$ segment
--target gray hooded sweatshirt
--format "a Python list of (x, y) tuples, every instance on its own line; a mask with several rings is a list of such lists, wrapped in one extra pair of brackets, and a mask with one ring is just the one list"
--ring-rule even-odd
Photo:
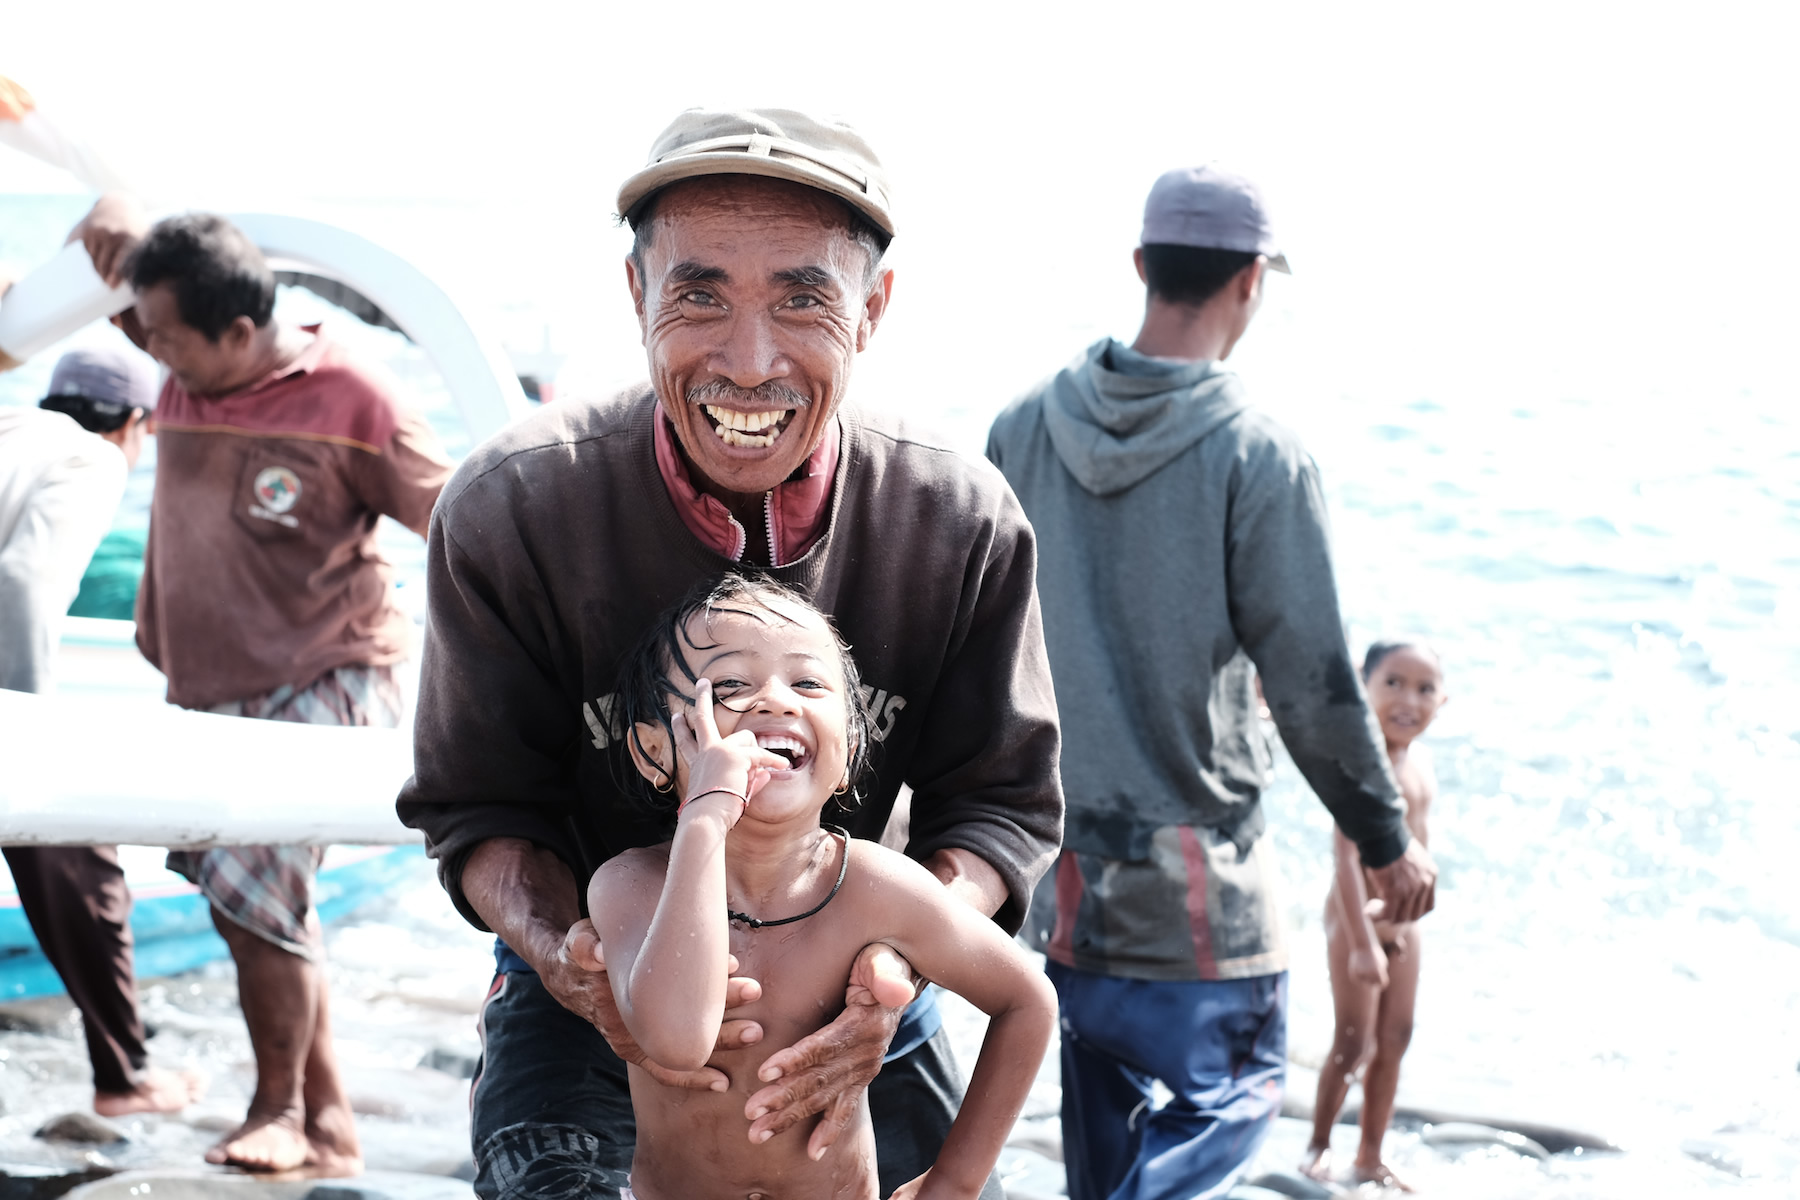
[(1157, 831), (1174, 825), (1206, 829), (1247, 858), (1264, 825), (1258, 799), (1271, 761), (1256, 713), (1252, 663), (1284, 743), (1302, 773), (1371, 867), (1400, 857), (1409, 841), (1402, 802), (1345, 641), (1329, 551), (1326, 513), (1317, 468), (1291, 433), (1248, 407), (1238, 378), (1215, 363), (1152, 359), (1108, 338), (1003, 412), (992, 427), (987, 452), (1014, 488), (1039, 538), (1038, 585), (1062, 729), (1067, 849), (1117, 860), (1150, 860)]

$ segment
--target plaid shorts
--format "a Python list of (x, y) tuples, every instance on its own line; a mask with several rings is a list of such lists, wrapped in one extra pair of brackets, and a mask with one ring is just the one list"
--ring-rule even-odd
[[(307, 928), (314, 876), (325, 851), (318, 846), (235, 846), (201, 850), (174, 850), (168, 854), (167, 867), (195, 883), (217, 909), (235, 923), (291, 953), (310, 960), (316, 956), (315, 943)], [(404, 709), (401, 689), (390, 666), (350, 665), (336, 669), (305, 687), (286, 685), (259, 696), (214, 706), (209, 711), (217, 714), (318, 725), (397, 727)]]

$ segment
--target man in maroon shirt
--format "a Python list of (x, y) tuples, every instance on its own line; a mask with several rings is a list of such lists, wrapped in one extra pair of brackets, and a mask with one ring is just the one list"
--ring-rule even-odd
[[(137, 616), (139, 647), (168, 678), (168, 699), (185, 707), (240, 716), (336, 725), (397, 725), (403, 708), (392, 667), (410, 651), (411, 624), (392, 599), (391, 572), (376, 546), (375, 523), (386, 514), (422, 534), (451, 466), (421, 416), (403, 406), (386, 382), (353, 362), (315, 328), (287, 327), (273, 320), (275, 279), (259, 250), (221, 217), (191, 214), (162, 221), (133, 249), (124, 269), (136, 293), (135, 315), (125, 325), (170, 372), (159, 401), (159, 466)], [(170, 854), (170, 866), (199, 884), (238, 966), (240, 997), (257, 1065), (257, 1085), (245, 1123), (208, 1152), (208, 1161), (276, 1171), (307, 1165), (324, 1174), (352, 1174), (362, 1169), (359, 1145), (332, 1051), (318, 921), (310, 900), (319, 847), (239, 846)]]

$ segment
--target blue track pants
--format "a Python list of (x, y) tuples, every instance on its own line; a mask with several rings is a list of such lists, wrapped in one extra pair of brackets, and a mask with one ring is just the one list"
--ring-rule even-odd
[[(1223, 1196), (1252, 1159), (1279, 1114), (1285, 1072), (1286, 972), (1242, 980), (1159, 982), (1109, 977), (1048, 963), (1047, 972), (1058, 993), (1061, 1009), (1062, 1125), (1069, 1200), (1193, 1200)], [(1172, 1099), (1161, 1108), (1152, 1108), (1152, 1083), (1158, 1079), (1171, 1091)]]

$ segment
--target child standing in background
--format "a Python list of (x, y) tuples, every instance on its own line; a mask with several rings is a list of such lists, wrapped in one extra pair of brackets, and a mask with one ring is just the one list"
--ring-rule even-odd
[[(1418, 925), (1385, 922), (1367, 884), (1355, 846), (1334, 830), (1335, 879), (1324, 912), (1336, 1025), (1330, 1056), (1320, 1074), (1311, 1143), (1300, 1170), (1319, 1181), (1331, 1180), (1330, 1134), (1356, 1071), (1364, 1065), (1361, 1140), (1350, 1172), (1352, 1181), (1412, 1192), (1382, 1160), (1381, 1145), (1394, 1108), (1401, 1058), (1410, 1042), (1422, 951)], [(1363, 679), (1406, 805), (1409, 830), (1422, 843), (1427, 843), (1427, 813), (1436, 793), (1436, 781), (1427, 751), (1413, 746), (1446, 700), (1441, 663), (1434, 650), (1418, 641), (1382, 641), (1370, 646), (1362, 666)]]

